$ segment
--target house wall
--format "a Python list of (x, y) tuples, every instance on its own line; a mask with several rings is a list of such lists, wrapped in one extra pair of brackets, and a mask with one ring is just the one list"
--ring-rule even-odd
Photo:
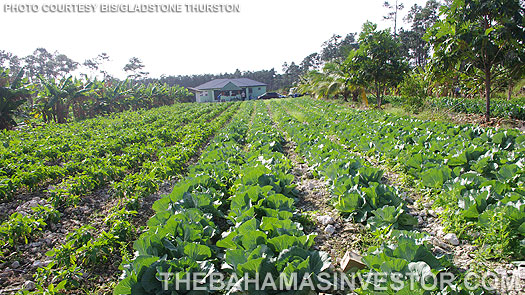
[(212, 102), (213, 100), (213, 92), (210, 90), (206, 90), (208, 91), (202, 91), (196, 92), (196, 102)]
[[(246, 99), (249, 100), (251, 95), (251, 99), (256, 99), (257, 97), (266, 93), (266, 86), (256, 86), (252, 87), (247, 87), (246, 90)], [(196, 92), (196, 102), (216, 102), (216, 100), (214, 100), (214, 95), (213, 90), (206, 90), (204, 91), (200, 91)], [(222, 95), (221, 100), (227, 101), (238, 100), (242, 99), (240, 95), (236, 96), (223, 96)], [(249, 93), (250, 89), (252, 89), (252, 93)], [(216, 89), (217, 91), (221, 91), (220, 89)]]
[[(252, 98), (250, 99), (255, 99), (259, 96), (264, 94), (265, 92), (266, 94), (266, 86), (256, 86), (252, 87), (248, 87), (247, 96), (248, 100), (249, 99), (251, 95)], [(251, 94), (249, 89), (252, 89), (252, 93)]]

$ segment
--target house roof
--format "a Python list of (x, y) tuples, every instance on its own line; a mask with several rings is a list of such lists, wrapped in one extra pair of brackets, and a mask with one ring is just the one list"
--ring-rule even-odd
[(246, 78), (239, 78), (235, 79), (216, 79), (205, 83), (196, 87), (195, 88), (199, 90), (216, 89), (221, 89), (229, 83), (231, 83), (238, 87), (264, 86), (268, 85), (267, 84), (250, 79)]

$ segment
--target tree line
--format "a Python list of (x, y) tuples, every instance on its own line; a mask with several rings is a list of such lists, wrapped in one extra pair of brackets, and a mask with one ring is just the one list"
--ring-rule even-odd
[[(13, 128), (16, 124), (14, 118), (38, 118), (45, 122), (63, 123), (73, 119), (83, 119), (114, 112), (159, 106), (177, 101), (184, 102), (192, 100), (192, 95), (184, 88), (194, 87), (214, 79), (225, 78), (248, 78), (266, 83), (269, 90), (287, 90), (299, 81), (300, 77), (313, 68), (319, 68), (322, 63), (335, 59), (342, 60), (345, 54), (355, 47), (355, 34), (349, 34), (343, 38), (336, 34), (323, 43), (321, 53), (313, 53), (304, 58), (300, 64), (293, 62), (283, 64), (283, 73), (278, 73), (275, 69), (243, 72), (237, 69), (234, 73), (191, 75), (165, 76), (158, 78), (150, 78), (142, 61), (136, 57), (132, 57), (122, 68), (127, 75), (127, 79), (123, 81), (111, 75), (106, 68), (111, 56), (104, 52), (82, 62), (78, 62), (59, 52), (51, 52), (44, 48), (37, 48), (29, 56), (21, 57), (4, 50), (0, 50), (0, 112), (1, 118), (0, 129)], [(81, 77), (73, 77), (76, 72)]]
[(283, 62), (281, 73), (274, 68), (268, 70), (250, 71), (241, 71), (238, 69), (232, 73), (208, 74), (163, 76), (158, 79), (145, 79), (146, 82), (158, 81), (170, 85), (179, 85), (185, 87), (195, 87), (215, 79), (247, 78), (262, 82), (267, 84), (267, 89), (271, 91), (277, 91), (279, 90), (286, 91), (293, 86), (299, 81), (301, 76), (306, 74), (309, 70), (320, 68), (323, 63), (334, 60), (342, 60), (351, 50), (357, 46), (355, 38), (356, 33), (350, 33), (345, 36), (335, 35), (331, 36), (328, 40), (322, 43), (320, 52), (315, 52), (305, 57), (300, 63), (290, 62)]
[[(105, 68), (110, 58), (106, 52), (80, 63), (58, 52), (52, 53), (43, 48), (38, 48), (30, 55), (22, 58), (0, 49), (0, 68), (8, 68), (9, 72), (2, 69), (0, 107), (2, 118), (13, 117), (21, 108), (24, 114), (40, 115), (44, 121), (64, 122), (72, 114), (73, 118), (84, 118), (115, 111), (160, 105), (169, 97), (169, 102), (190, 100), (188, 92), (180, 87), (194, 87), (214, 79), (243, 77), (267, 83), (269, 90), (285, 90), (298, 85), (303, 91), (319, 97), (340, 97), (345, 100), (357, 100), (368, 92), (375, 93), (377, 106), (381, 108), (383, 95), (389, 92), (403, 95), (410, 105), (419, 105), (429, 96), (443, 96), (484, 97), (486, 104), (486, 120), (490, 119), (490, 100), (493, 93), (507, 90), (509, 99), (513, 88), (525, 76), (525, 10), (523, 0), (448, 0), (444, 3), (434, 0), (429, 0), (423, 5), (413, 4), (403, 21), (409, 25), (407, 29), (403, 28), (398, 29), (399, 15), (405, 6), (398, 0), (393, 3), (385, 2), (383, 6), (389, 10), (384, 19), (392, 22), (393, 29), (378, 30), (377, 25), (371, 22), (366, 22), (359, 33), (350, 33), (344, 36), (334, 35), (322, 44), (320, 51), (308, 55), (299, 63), (285, 62), (280, 73), (274, 69), (217, 74), (165, 76), (150, 78), (145, 66), (139, 58), (133, 56), (123, 68), (128, 80), (122, 81), (112, 76)], [(81, 78), (72, 78), (74, 71), (82, 71)], [(14, 121), (8, 120), (3, 126), (12, 126)], [(109, 94), (123, 90), (125, 95)], [(161, 93), (178, 93), (166, 95)]]
[(333, 59), (301, 76), (300, 88), (319, 97), (340, 97), (345, 100), (351, 99), (358, 100), (359, 94), (369, 91), (375, 94), (377, 107), (381, 107), (383, 94), (389, 91), (405, 96), (410, 104), (420, 104), (428, 96), (446, 96), (483, 97), (486, 103), (485, 120), (490, 120), (490, 101), (492, 94), (496, 91), (508, 90), (509, 99), (517, 82), (525, 78), (525, 13), (524, 2), (519, 0), (456, 0), (440, 3), (435, 0), (428, 0), (424, 6), (413, 5), (404, 21), (410, 24), (410, 29), (397, 29), (398, 13), (405, 7), (397, 1), (392, 6), (386, 1), (384, 6), (391, 10), (384, 19), (393, 20), (393, 29), (378, 30), (376, 24), (368, 21), (363, 25), (356, 44), (343, 60)]

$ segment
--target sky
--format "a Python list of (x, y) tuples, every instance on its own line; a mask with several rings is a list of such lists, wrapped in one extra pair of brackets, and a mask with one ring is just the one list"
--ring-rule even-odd
[[(245, 72), (273, 68), (280, 73), (284, 62), (300, 63), (305, 56), (320, 50), (322, 43), (335, 34), (344, 36), (348, 33), (359, 32), (362, 24), (368, 20), (378, 24), (380, 29), (392, 26), (392, 22), (382, 20), (387, 11), (383, 6), (384, 0), (183, 0), (158, 0), (154, 1), (138, 0), (68, 0), (0, 0), (0, 25), (3, 29), (0, 44), (0, 50), (5, 50), (22, 57), (30, 54), (38, 47), (43, 47), (51, 52), (58, 51), (80, 63), (105, 51), (110, 57), (110, 61), (106, 67), (109, 73), (118, 77), (126, 76), (122, 69), (131, 56), (142, 60), (151, 78), (163, 75), (179, 75), (233, 72), (237, 69)], [(184, 9), (176, 13), (133, 13), (125, 12), (101, 13), (101, 6), (111, 4), (154, 4), (179, 4)], [(202, 13), (188, 12), (185, 5), (195, 4), (237, 4), (240, 12), (230, 13)], [(45, 5), (64, 4), (96, 4), (95, 12), (76, 13), (42, 12)], [(14, 12), (14, 5), (37, 5), (39, 12)], [(414, 3), (424, 5), (425, 1), (406, 0), (401, 1), (405, 7), (400, 16), (404, 16)], [(407, 26), (401, 19), (397, 24)]]

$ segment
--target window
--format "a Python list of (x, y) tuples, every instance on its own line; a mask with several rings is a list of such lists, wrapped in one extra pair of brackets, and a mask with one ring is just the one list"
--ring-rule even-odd
[(258, 86), (258, 90), (261, 90), (260, 86), (259, 88)]
[(249, 88), (249, 92), (250, 94), (253, 93), (253, 88)]

